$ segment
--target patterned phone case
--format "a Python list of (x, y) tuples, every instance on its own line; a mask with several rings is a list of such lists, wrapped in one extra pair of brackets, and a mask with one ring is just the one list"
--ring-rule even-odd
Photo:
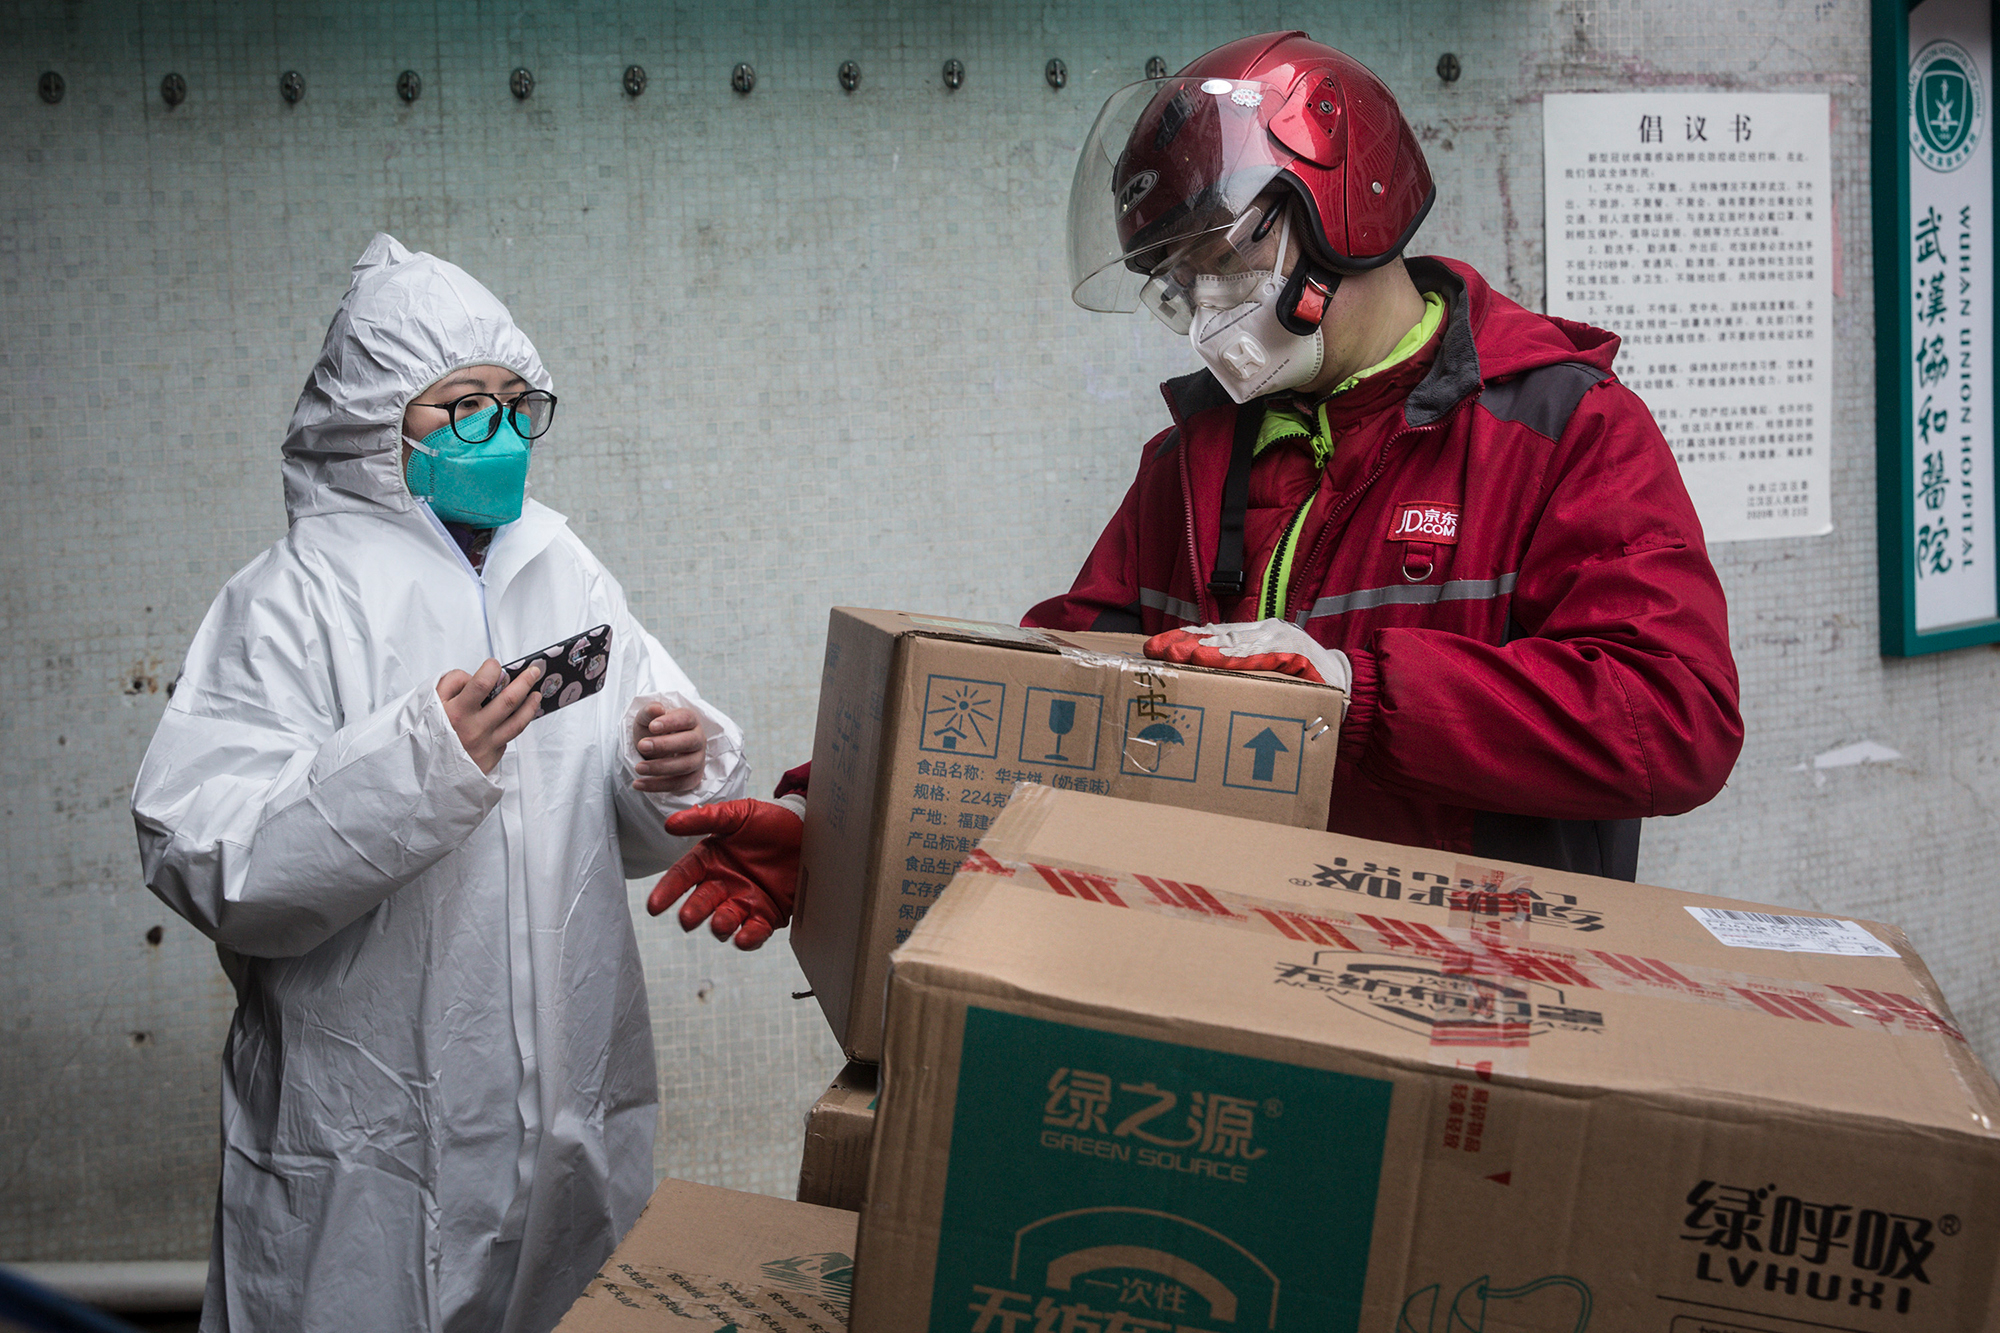
[(606, 682), (611, 628), (608, 623), (560, 641), (505, 666), (501, 682), (487, 698), (488, 703), (522, 671), (539, 661), (545, 670), (536, 688), (542, 697), (542, 713), (546, 715), (599, 692)]

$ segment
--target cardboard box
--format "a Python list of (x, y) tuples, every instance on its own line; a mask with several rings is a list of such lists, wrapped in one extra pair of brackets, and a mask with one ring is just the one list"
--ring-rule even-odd
[(910, 933), (1021, 781), (1316, 828), (1325, 826), (1344, 695), (1329, 687), (1266, 673), (1171, 668), (1143, 659), (1141, 636), (1049, 632), (891, 612), (835, 608), (829, 623), (792, 947), (847, 1057), (879, 1063), (883, 988), (889, 951)]
[(2000, 1090), (1968, 1049), (1927, 971), (1897, 928), (1411, 849), (1056, 791), (1024, 788), (893, 963), (876, 1151), (857, 1255), (855, 1326), (874, 1332), (1026, 1333), (1048, 1327), (1156, 1333), (1827, 1333), (1989, 1333), (2000, 1326)]
[(729, 1327), (771, 1333), (841, 1333), (847, 1326), (856, 1217), (853, 1213), (670, 1179), (662, 1183), (636, 1223), (557, 1327), (556, 1333), (710, 1333)]
[(877, 1099), (877, 1067), (859, 1062), (848, 1062), (808, 1112), (797, 1198), (804, 1203), (860, 1211), (865, 1197)]

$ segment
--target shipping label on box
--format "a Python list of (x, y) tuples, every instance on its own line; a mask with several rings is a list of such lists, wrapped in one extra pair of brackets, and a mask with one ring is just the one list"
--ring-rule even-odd
[[(1037, 1327), (1192, 1333), (1259, 1328), (1351, 1333), (1591, 1333), (1988, 1333), (2000, 1324), (2000, 1090), (1971, 1054), (1924, 967), (1895, 927), (1514, 866), (1467, 867), (1445, 893), (1366, 898), (1297, 873), (1301, 864), (1369, 863), (1407, 878), (1444, 855), (1050, 790), (1024, 788), (894, 963), (876, 1153), (857, 1257), (856, 1324), (876, 1332), (1029, 1333)], [(1587, 933), (1494, 885), (1532, 885), (1596, 919)]]
[(879, 1059), (882, 988), (888, 952), (913, 930), (1021, 783), (1224, 813), (1314, 829), (1325, 827), (1344, 695), (1330, 687), (1279, 675), (1166, 666), (1143, 658), (1137, 635), (1062, 634), (899, 613), (836, 608), (831, 614), (792, 946), (844, 1050), (854, 1060)]

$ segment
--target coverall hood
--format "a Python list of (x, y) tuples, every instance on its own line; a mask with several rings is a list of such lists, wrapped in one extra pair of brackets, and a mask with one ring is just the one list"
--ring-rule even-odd
[(552, 380), (534, 346), (496, 296), (459, 266), (424, 252), (412, 252), (387, 233), (377, 233), (354, 264), (352, 281), (331, 323), (320, 354), (299, 397), (282, 445), (286, 507), (291, 521), (314, 514), (382, 508), (401, 512), (419, 507), (402, 474), (401, 423), (408, 404), (448, 372), (470, 365), (493, 364), (510, 369), (537, 388), (552, 391)]

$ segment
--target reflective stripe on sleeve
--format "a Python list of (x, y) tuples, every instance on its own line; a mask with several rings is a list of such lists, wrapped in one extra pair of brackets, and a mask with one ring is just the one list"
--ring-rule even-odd
[(1164, 592), (1142, 587), (1139, 592), (1139, 601), (1142, 606), (1157, 610), (1191, 623), (1199, 622), (1201, 618), (1200, 608), (1192, 603), (1170, 596)]
[(1510, 594), (1514, 589), (1518, 574), (1511, 572), (1493, 579), (1448, 581), (1441, 584), (1397, 585), (1356, 591), (1317, 599), (1305, 619), (1309, 620), (1387, 605), (1401, 604), (1416, 605), (1465, 600), (1482, 600)]

